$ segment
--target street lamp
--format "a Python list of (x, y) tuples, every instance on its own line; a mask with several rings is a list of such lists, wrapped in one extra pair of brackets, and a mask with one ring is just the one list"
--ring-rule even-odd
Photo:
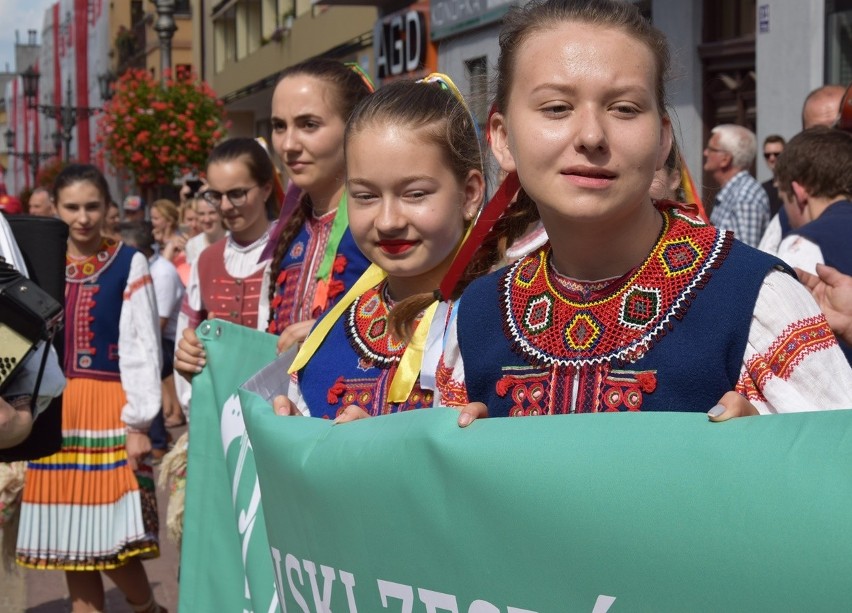
[(150, 0), (156, 5), (157, 19), (153, 29), (158, 33), (160, 42), (161, 64), (161, 82), (165, 82), (167, 72), (169, 72), (172, 66), (171, 57), (171, 40), (177, 28), (174, 18), (175, 8), (176, 3), (175, 0)]
[(36, 145), (36, 150), (32, 152), (19, 152), (15, 151), (16, 147), (16, 134), (10, 127), (4, 134), (5, 141), (7, 149), (7, 154), (11, 156), (20, 158), (26, 161), (31, 169), (32, 173), (32, 185), (34, 186), (37, 180), (40, 161), (53, 157), (53, 154), (39, 152)]
[(37, 104), (38, 85), (41, 74), (31, 66), (21, 74), (23, 81), (24, 96), (28, 108), (37, 110), (44, 115), (54, 117), (57, 123), (58, 132), (65, 143), (64, 160), (69, 162), (70, 145), (73, 135), (73, 130), (79, 119), (87, 119), (101, 110), (100, 108), (80, 107), (74, 106), (70, 77), (67, 81), (66, 94), (66, 104), (59, 106)]
[(106, 73), (98, 75), (98, 81), (101, 98), (104, 102), (111, 100), (114, 94), (113, 85), (116, 79), (115, 75), (110, 70)]

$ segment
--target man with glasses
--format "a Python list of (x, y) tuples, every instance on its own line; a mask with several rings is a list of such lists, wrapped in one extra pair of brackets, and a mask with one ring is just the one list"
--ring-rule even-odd
[(778, 195), (778, 191), (775, 185), (775, 167), (777, 159), (784, 150), (785, 140), (781, 135), (773, 134), (765, 138), (763, 146), (763, 155), (766, 165), (772, 173), (773, 177), (761, 184), (768, 196), (771, 216), (776, 215), (782, 206), (782, 202)]
[(711, 223), (720, 229), (733, 231), (736, 238), (750, 246), (757, 246), (770, 219), (769, 200), (762, 186), (749, 174), (748, 169), (754, 160), (756, 152), (756, 138), (753, 132), (742, 126), (731, 124), (723, 124), (712, 128), (711, 137), (704, 151), (705, 162), (704, 169), (710, 173), (721, 188), (715, 199), (710, 218)]

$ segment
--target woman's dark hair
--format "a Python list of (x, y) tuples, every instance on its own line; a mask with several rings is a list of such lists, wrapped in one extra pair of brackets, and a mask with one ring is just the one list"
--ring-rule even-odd
[[(275, 176), (275, 168), (265, 148), (254, 139), (245, 137), (235, 137), (219, 143), (211, 152), (207, 161), (207, 167), (215, 163), (239, 161), (245, 164), (253, 180), (260, 186), (272, 186)], [(280, 204), (276, 201), (275, 190), (272, 189), (265, 203), (267, 218), (273, 218)]]
[(54, 202), (58, 204), (58, 195), (61, 190), (75, 183), (82, 182), (88, 182), (95, 186), (99, 192), (106, 208), (111, 199), (108, 185), (104, 176), (95, 166), (88, 164), (70, 164), (61, 170), (54, 182), (51, 194)]
[[(276, 87), (286, 78), (299, 75), (313, 77), (327, 82), (331, 87), (335, 109), (343, 120), (347, 121), (358, 103), (372, 93), (372, 89), (357, 71), (336, 60), (325, 58), (314, 58), (286, 68), (278, 76)], [(293, 241), (298, 234), (311, 212), (309, 199), (304, 196), (282, 231), (275, 249), (270, 267), (271, 281), (269, 285), (269, 299), (271, 303), (275, 295), (280, 266)], [(270, 309), (270, 322), (275, 316), (274, 309)]]
[(516, 51), (532, 33), (550, 28), (565, 22), (576, 22), (621, 30), (644, 43), (652, 52), (656, 64), (655, 86), (656, 102), (661, 116), (666, 113), (666, 83), (670, 67), (670, 54), (665, 35), (645, 19), (635, 4), (622, 0), (534, 0), (521, 6), (513, 6), (504, 18), (499, 41), (500, 51), (497, 68), (496, 107), (505, 113), (509, 96), (515, 76)]

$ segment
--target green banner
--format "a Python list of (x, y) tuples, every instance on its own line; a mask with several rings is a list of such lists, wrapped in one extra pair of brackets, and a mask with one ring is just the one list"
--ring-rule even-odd
[(480, 420), (464, 431), (456, 426), (456, 412), (441, 408), (373, 418), (338, 426), (319, 419), (274, 416), (266, 402), (243, 395), (245, 418), (257, 462), (278, 593), (285, 611), (477, 613), (691, 611), (840, 611), (852, 608), (852, 411), (752, 417), (714, 425), (703, 414), (604, 414)]
[(274, 613), (281, 610), (276, 592), (253, 455), (245, 433), (237, 390), (239, 386), (276, 358), (276, 336), (218, 320), (211, 320), (200, 325), (196, 331), (207, 352), (207, 366), (193, 379), (184, 527), (181, 553), (179, 610), (186, 613), (204, 612), (241, 613), (245, 612)]

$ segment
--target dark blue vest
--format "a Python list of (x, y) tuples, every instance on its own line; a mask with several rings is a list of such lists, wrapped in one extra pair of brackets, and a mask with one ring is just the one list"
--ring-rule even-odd
[(118, 356), (119, 322), (132, 259), (136, 251), (121, 243), (113, 258), (95, 274), (81, 281), (68, 277), (66, 285), (66, 310), (64, 371), (67, 377), (80, 377), (116, 381), (120, 380)]
[(508, 280), (506, 269), (478, 279), (466, 289), (460, 301), (458, 315), (458, 338), (465, 371), (465, 383), (469, 400), (486, 403), (490, 416), (605, 411), (708, 411), (727, 392), (733, 390), (739, 376), (755, 303), (765, 276), (774, 268), (786, 268), (782, 261), (734, 240), (728, 254), (715, 264), (711, 276), (687, 295), (688, 307), (669, 322), (643, 355), (634, 360), (591, 360), (578, 366), (550, 364), (523, 350), (510, 337), (502, 299)]
[[(806, 238), (819, 246), (826, 264), (836, 268), (841, 272), (848, 275), (852, 275), (852, 219), (852, 201), (844, 200), (831, 205), (815, 220), (801, 227), (794, 233)], [(839, 339), (839, 343), (848, 361), (852, 366), (852, 347)]]
[[(278, 333), (292, 323), (293, 309), (304, 300), (313, 300), (313, 296), (301, 296), (299, 284), (301, 270), (305, 264), (306, 248), (312, 239), (308, 223), (304, 223), (281, 262), (279, 270), (273, 273), (272, 281), (279, 285), (276, 291), (275, 304), (271, 305), (272, 319), (269, 332)], [(346, 265), (342, 272), (332, 272), (332, 281), (342, 282), (342, 289), (328, 301), (324, 313), (331, 309), (355, 283), (369, 266), (370, 263), (357, 246), (349, 228), (347, 227), (338, 246), (337, 254), (346, 257)], [(286, 273), (281, 281), (281, 273)]]
[(836, 202), (828, 207), (818, 218), (804, 225), (793, 233), (806, 238), (820, 247), (826, 264), (834, 267), (848, 275), (852, 274), (852, 219), (852, 201), (845, 200)]
[[(364, 303), (363, 295), (341, 315), (311, 358), (298, 374), (301, 393), (313, 417), (334, 419), (340, 411), (350, 405), (359, 406), (369, 414), (376, 415), (430, 407), (433, 399), (432, 391), (423, 391), (417, 382), (406, 401), (401, 403), (388, 403), (387, 396), (398, 362), (379, 352), (381, 344), (388, 335), (388, 313), (383, 303), (376, 308)], [(396, 346), (400, 352), (404, 350), (404, 344), (400, 343)], [(373, 343), (365, 341), (364, 337), (372, 337)], [(375, 296), (374, 289), (364, 295)]]

